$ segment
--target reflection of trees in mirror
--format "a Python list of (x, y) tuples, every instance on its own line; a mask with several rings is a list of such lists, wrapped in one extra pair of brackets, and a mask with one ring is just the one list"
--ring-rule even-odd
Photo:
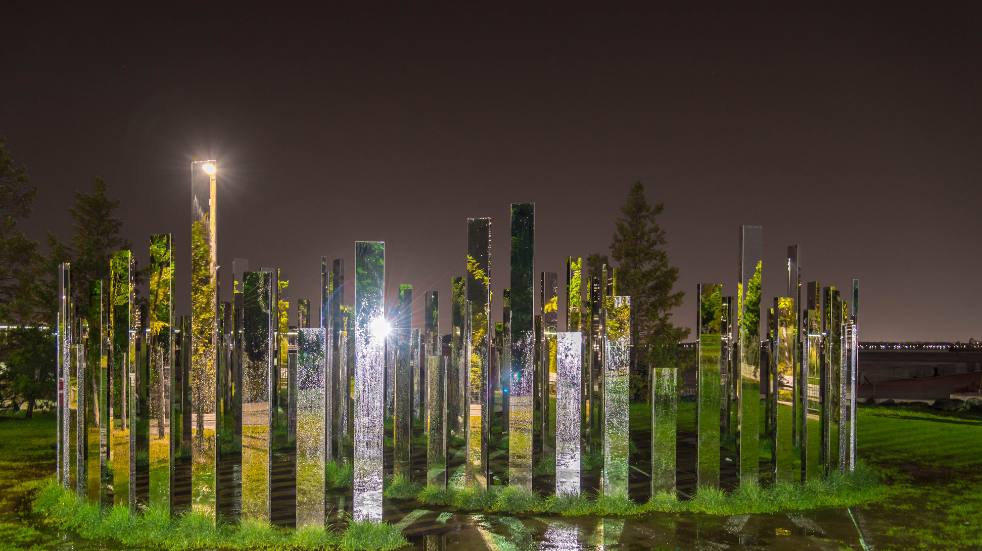
[(216, 317), (216, 283), (213, 276), (211, 241), (208, 231), (208, 220), (206, 216), (193, 220), (191, 235), (192, 261), (191, 309), (192, 331), (191, 386), (196, 435), (199, 445), (204, 433), (204, 414), (213, 412), (214, 394), (214, 384), (205, 384), (204, 381), (214, 381), (215, 375), (214, 336)]
[(722, 287), (716, 284), (708, 285), (709, 290), (703, 289), (700, 299), (700, 314), (702, 333), (719, 334), (721, 330), (722, 296)]
[(745, 289), (741, 288), (741, 297), (739, 302), (741, 309), (740, 327), (747, 343), (755, 341), (759, 336), (761, 289), (762, 267), (762, 262), (758, 261), (753, 275), (748, 281)]

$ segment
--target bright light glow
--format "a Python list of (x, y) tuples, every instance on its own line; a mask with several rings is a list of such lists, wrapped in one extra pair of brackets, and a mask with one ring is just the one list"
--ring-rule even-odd
[(389, 335), (392, 329), (391, 324), (385, 319), (379, 316), (370, 322), (370, 331), (374, 338), (379, 339), (384, 339)]
[(214, 163), (209, 161), (202, 164), (202, 169), (206, 174), (210, 176), (214, 176), (217, 171), (217, 167)]

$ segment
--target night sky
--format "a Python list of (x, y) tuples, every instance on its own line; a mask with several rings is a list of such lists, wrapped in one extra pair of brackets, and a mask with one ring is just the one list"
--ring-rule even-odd
[(982, 201), (982, 20), (977, 13), (926, 3), (908, 12), (887, 4), (859, 9), (850, 3), (777, 13), (772, 7), (651, 11), (569, 11), (569, 6), (483, 10), (444, 6), (402, 11), (335, 8), (314, 14), (273, 2), (257, 13), (205, 3), (160, 5), (158, 11), (68, 11), (37, 2), (4, 6), (0, 15), (0, 131), (15, 159), (26, 165), (40, 193), (26, 230), (37, 239), (47, 231), (68, 238), (72, 195), (100, 175), (123, 205), (124, 232), (144, 262), (150, 233), (173, 232), (177, 246), (179, 313), (187, 312), (191, 159), (219, 159), (219, 256), (226, 294), (232, 257), (248, 257), (251, 267), (281, 266), (291, 283), (291, 296), (317, 298), (320, 255), (344, 257), (352, 279), (354, 240), (386, 240), (389, 299), (402, 281), (415, 284), (417, 316), (421, 316), (423, 291), (438, 289), (447, 330), (450, 279), (465, 270), (466, 216), (493, 216), (492, 282), (497, 300), (508, 277), (509, 202), (536, 201), (536, 271), (565, 272), (564, 257), (606, 250), (616, 213), (633, 181), (645, 182), (651, 202), (664, 202), (669, 254), (687, 298), (675, 321), (692, 327), (696, 283), (719, 281), (736, 290), (739, 224), (763, 224), (765, 301), (785, 290), (785, 246), (800, 243), (804, 278), (845, 287), (853, 276), (862, 279), (861, 336), (864, 340), (963, 340), (980, 336)]

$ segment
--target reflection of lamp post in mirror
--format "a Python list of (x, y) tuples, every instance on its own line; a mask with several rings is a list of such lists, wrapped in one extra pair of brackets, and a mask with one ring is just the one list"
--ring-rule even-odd
[[(217, 161), (213, 160), (192, 161), (191, 170), (191, 308), (191, 359), (190, 372), (191, 404), (193, 413), (192, 478), (192, 488), (207, 487), (206, 479), (210, 476), (208, 465), (214, 462), (213, 454), (215, 433), (214, 414), (216, 410), (216, 352), (218, 312), (217, 305)], [(214, 498), (192, 495), (192, 499), (196, 504), (203, 497), (205, 510), (213, 510)]]

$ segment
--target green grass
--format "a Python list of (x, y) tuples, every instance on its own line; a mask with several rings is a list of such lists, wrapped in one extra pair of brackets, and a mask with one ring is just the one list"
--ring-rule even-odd
[(386, 480), (383, 492), (384, 497), (390, 499), (413, 499), (420, 493), (421, 485), (414, 483), (405, 475), (400, 473)]
[(394, 549), (404, 546), (408, 543), (397, 528), (391, 525), (383, 523), (359, 522), (351, 522), (341, 537), (340, 548), (354, 550), (371, 550)]
[(542, 507), (543, 500), (539, 495), (531, 491), (518, 487), (508, 486), (494, 492), (494, 500), (489, 510), (493, 512), (512, 514), (517, 514), (525, 512), (533, 512)]
[(472, 488), (463, 489), (426, 487), (418, 493), (417, 499), (422, 505), (455, 509), (461, 511), (480, 511), (490, 513), (546, 515), (628, 517), (657, 512), (685, 512), (725, 516), (852, 506), (881, 500), (889, 494), (890, 488), (883, 484), (876, 470), (861, 464), (853, 474), (835, 474), (826, 479), (809, 481), (806, 485), (783, 483), (768, 487), (745, 486), (730, 494), (714, 488), (701, 488), (693, 500), (678, 500), (674, 494), (664, 493), (657, 494), (646, 503), (637, 503), (625, 497), (595, 497), (588, 494), (577, 496), (544, 496), (516, 487), (492, 487), (487, 490)]
[(982, 524), (979, 520), (982, 509), (982, 418), (978, 414), (938, 412), (919, 405), (899, 407), (860, 407), (858, 417), (858, 443), (861, 456), (883, 473), (891, 487), (891, 499), (881, 500), (869, 508), (877, 517), (896, 518), (897, 522), (882, 528), (885, 533), (878, 542), (883, 547), (914, 549), (982, 549)]
[(0, 416), (0, 511), (13, 511), (16, 507), (17, 501), (27, 494), (43, 485), (43, 479), (53, 474), (55, 470), (55, 415), (46, 414), (27, 419), (21, 416)]
[(343, 462), (329, 461), (326, 465), (326, 484), (329, 489), (340, 489), (351, 488), (353, 484), (353, 465), (349, 462)]
[[(515, 489), (459, 490), (430, 487), (417, 488), (416, 501), (438, 509), (520, 515), (538, 515), (631, 517), (656, 513), (731, 515), (850, 507), (876, 548), (932, 549), (937, 548), (982, 548), (982, 524), (978, 521), (982, 505), (982, 418), (976, 413), (937, 412), (926, 407), (860, 406), (858, 443), (862, 460), (858, 473), (810, 482), (806, 485), (780, 484), (770, 487), (746, 487), (729, 494), (703, 488), (692, 501), (677, 500), (674, 494), (660, 493), (643, 505), (586, 495), (574, 497), (545, 497)], [(281, 530), (262, 523), (244, 522), (239, 528), (214, 527), (212, 517), (194, 512), (174, 521), (155, 506), (136, 518), (120, 507), (101, 514), (95, 506), (53, 498), (46, 481), (54, 471), (54, 418), (47, 414), (31, 419), (0, 417), (0, 544), (23, 548), (56, 545), (59, 531), (75, 532), (84, 537), (131, 547), (181, 548), (338, 548), (383, 548), (397, 530), (389, 525), (351, 525), (345, 533), (319, 529)], [(328, 463), (328, 484), (333, 488), (351, 488), (351, 464)], [(26, 511), (34, 494), (43, 523)]]
[(408, 543), (397, 528), (384, 523), (349, 523), (343, 534), (317, 527), (310, 527), (297, 530), (280, 529), (258, 521), (243, 521), (240, 526), (215, 525), (211, 516), (193, 512), (172, 520), (164, 509), (152, 507), (142, 514), (131, 514), (124, 506), (115, 506), (103, 515), (97, 505), (80, 499), (75, 495), (50, 479), (39, 491), (34, 503), (34, 512), (42, 516), (47, 524), (61, 530), (73, 532), (88, 540), (119, 543), (124, 546), (161, 549), (320, 549), (327, 548), (350, 549), (395, 549)]

